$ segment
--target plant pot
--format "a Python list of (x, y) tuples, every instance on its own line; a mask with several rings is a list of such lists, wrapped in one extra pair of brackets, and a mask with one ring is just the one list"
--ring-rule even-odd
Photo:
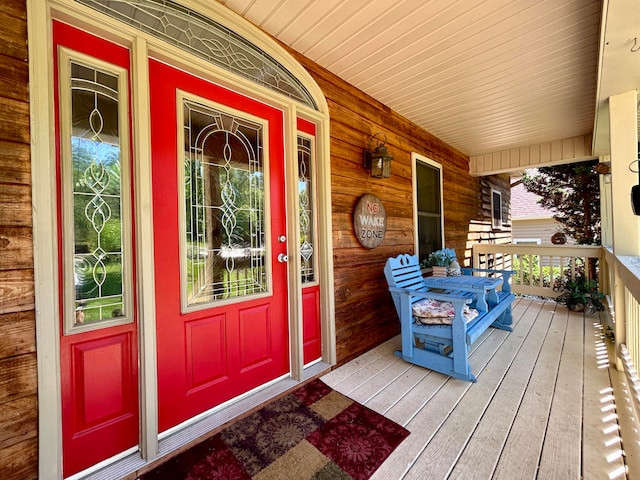
[(443, 266), (432, 266), (432, 275), (438, 277), (442, 277), (447, 276), (447, 267)]
[(582, 303), (567, 303), (567, 307), (571, 310), (575, 312), (581, 312), (585, 311), (585, 305)]

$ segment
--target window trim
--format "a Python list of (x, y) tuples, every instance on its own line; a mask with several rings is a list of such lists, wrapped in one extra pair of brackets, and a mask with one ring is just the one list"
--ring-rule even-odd
[(443, 165), (429, 158), (412, 151), (411, 155), (412, 175), (412, 190), (413, 212), (414, 242), (414, 254), (419, 255), (418, 221), (417, 194), (417, 166), (418, 162), (425, 164), (437, 169), (439, 171), (440, 193), (440, 211), (441, 233), (441, 242), (443, 249), (445, 244), (444, 237), (444, 215), (443, 184)]
[(541, 245), (541, 238), (514, 238), (512, 241), (513, 244), (518, 245), (516, 244), (523, 245)]

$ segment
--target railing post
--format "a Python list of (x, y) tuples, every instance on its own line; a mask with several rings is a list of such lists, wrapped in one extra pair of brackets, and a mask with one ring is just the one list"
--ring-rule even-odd
[(612, 208), (612, 230), (613, 252), (616, 257), (614, 264), (614, 280), (613, 291), (615, 319), (616, 351), (616, 365), (618, 369), (623, 368), (622, 362), (619, 358), (619, 345), (626, 342), (626, 314), (624, 285), (620, 277), (620, 267), (618, 257), (622, 255), (636, 256), (640, 254), (640, 217), (634, 216), (629, 198), (630, 189), (637, 183), (637, 177), (629, 174), (629, 163), (636, 159), (638, 154), (637, 145), (638, 138), (637, 127), (637, 105), (638, 97), (636, 89), (609, 97), (609, 108)]

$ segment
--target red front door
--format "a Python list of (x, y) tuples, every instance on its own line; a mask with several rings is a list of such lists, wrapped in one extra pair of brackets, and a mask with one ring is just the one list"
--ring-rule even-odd
[(151, 110), (152, 168), (158, 380), (159, 430), (164, 431), (224, 402), (289, 372), (287, 267), (281, 255), (286, 253), (286, 220), (284, 194), (283, 123), (282, 111), (151, 59), (149, 66)]

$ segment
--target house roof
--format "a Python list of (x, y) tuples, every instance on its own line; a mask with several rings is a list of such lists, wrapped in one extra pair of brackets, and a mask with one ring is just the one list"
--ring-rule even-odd
[(539, 202), (541, 198), (540, 196), (528, 191), (522, 183), (521, 183), (511, 188), (511, 216), (512, 220), (538, 219), (543, 218), (551, 218), (554, 214), (554, 210), (543, 207)]
[(598, 144), (607, 146), (594, 131), (594, 120), (608, 136), (606, 101), (610, 95), (640, 88), (640, 64), (635, 57), (639, 44), (637, 27), (640, 23), (640, 10), (636, 0), (498, 0), (442, 1), (334, 0), (312, 1), (288, 0), (219, 0), (224, 4), (280, 40), (469, 156), (511, 151), (528, 146), (588, 135), (598, 139)]

